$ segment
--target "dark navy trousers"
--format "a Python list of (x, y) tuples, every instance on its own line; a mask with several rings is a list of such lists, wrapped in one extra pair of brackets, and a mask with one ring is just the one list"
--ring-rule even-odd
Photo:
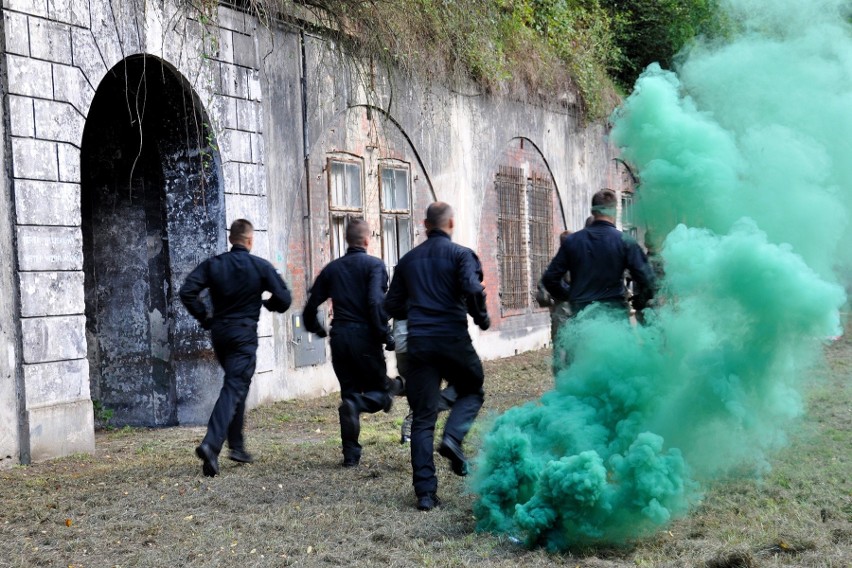
[(251, 320), (243, 322), (216, 322), (211, 329), (214, 351), (218, 360), (224, 371), (224, 379), (222, 388), (209, 420), (207, 433), (203, 441), (218, 454), (227, 438), (230, 449), (244, 450), (243, 430), (245, 409), (245, 402), (256, 366), (256, 355), (258, 346), (257, 323)]
[(406, 394), (413, 413), (411, 436), (411, 458), (413, 473), (413, 484), (416, 495), (420, 496), (438, 491), (433, 455), (435, 426), (441, 403), (441, 379), (445, 378), (457, 393), (457, 399), (451, 408), (442, 436), (452, 440), (461, 446), (484, 401), (484, 375), (482, 365), (469, 337), (468, 333), (455, 337), (432, 337), (408, 336), (408, 374), (406, 378)]
[[(386, 390), (387, 370), (381, 341), (373, 338), (367, 325), (339, 323), (332, 325), (330, 340), (333, 367), (341, 388), (341, 398), (352, 401), (358, 413), (374, 413), (385, 408), (391, 396)], [(358, 441), (360, 433), (360, 420), (351, 421), (341, 416), (341, 434), (343, 455), (345, 460), (359, 461), (362, 448)]]

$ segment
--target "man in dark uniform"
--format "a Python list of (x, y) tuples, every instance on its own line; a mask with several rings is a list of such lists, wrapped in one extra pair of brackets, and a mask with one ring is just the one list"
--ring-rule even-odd
[(369, 224), (362, 219), (352, 219), (346, 227), (347, 254), (329, 263), (316, 278), (303, 312), (305, 329), (323, 337), (327, 334), (317, 319), (317, 308), (330, 297), (333, 303), (333, 316), (330, 341), (333, 367), (340, 384), (342, 403), (339, 410), (344, 468), (359, 465), (362, 448), (358, 440), (360, 432), (360, 414), (391, 410), (392, 395), (400, 391), (401, 379), (388, 380), (382, 344), (386, 343), (389, 350), (394, 349), (382, 303), (387, 287), (388, 275), (382, 260), (367, 254), (370, 234)]
[[(637, 242), (617, 229), (614, 224), (617, 210), (617, 198), (615, 192), (609, 189), (602, 189), (593, 196), (592, 203), (593, 222), (585, 228), (566, 237), (542, 278), (543, 285), (556, 301), (569, 301), (572, 314), (576, 314), (593, 303), (599, 303), (628, 313), (625, 299), (624, 270), (629, 270), (634, 283), (633, 307), (641, 311), (653, 294), (654, 274)], [(570, 274), (570, 287), (566, 282), (566, 273)]]
[(481, 265), (474, 251), (451, 242), (454, 223), (452, 208), (447, 203), (437, 202), (430, 205), (426, 213), (427, 240), (410, 251), (399, 261), (385, 303), (386, 310), (393, 318), (408, 319), (408, 374), (406, 378), (406, 395), (414, 413), (411, 435), (411, 455), (414, 488), (417, 498), (417, 509), (427, 511), (439, 505), (433, 453), (435, 423), (439, 412), (441, 377), (445, 378), (458, 394), (445, 426), (438, 452), (449, 460), (454, 474), (462, 476), (468, 474), (468, 465), (462, 449), (462, 443), (484, 401), (482, 364), (472, 344), (468, 331), (468, 313), (482, 330), (488, 329), (490, 322), (486, 309)]
[[(219, 473), (218, 456), (226, 439), (229, 446), (229, 459), (250, 464), (254, 459), (245, 451), (243, 432), (245, 401), (255, 369), (258, 343), (257, 328), (261, 305), (272, 311), (283, 313), (290, 307), (291, 295), (280, 275), (268, 261), (249, 254), (253, 244), (254, 228), (246, 219), (238, 219), (231, 224), (229, 239), (233, 246), (230, 251), (204, 261), (187, 277), (178, 294), (189, 312), (199, 321), (203, 328), (210, 330), (215, 354), (225, 373), (222, 389), (210, 417), (207, 432), (202, 442), (196, 449), (196, 454), (203, 462), (203, 475), (213, 477)], [(209, 289), (213, 315), (208, 314), (206, 305), (199, 296), (204, 289)], [(271, 298), (262, 301), (262, 292), (271, 292)]]

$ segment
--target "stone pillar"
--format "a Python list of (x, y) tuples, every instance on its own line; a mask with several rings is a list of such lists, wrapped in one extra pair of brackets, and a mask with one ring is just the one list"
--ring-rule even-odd
[[(215, 85), (215, 92), (222, 109), (218, 131), (225, 187), (226, 221), (227, 227), (234, 219), (248, 218), (255, 226), (255, 239), (254, 254), (271, 261), (268, 236), (269, 216), (266, 192), (267, 188), (264, 160), (263, 114), (258, 51), (257, 21), (241, 12), (220, 5), (218, 12), (218, 51), (213, 56), (219, 67), (221, 81)], [(271, 313), (262, 309), (258, 332), (259, 336), (258, 364), (249, 401), (251, 407), (266, 398), (269, 381), (274, 380), (275, 356)]]
[[(22, 460), (20, 434), (25, 430), (19, 402), (19, 395), (22, 390), (20, 366), (20, 353), (17, 287), (15, 279), (14, 236), (14, 211), (11, 182), (6, 175), (7, 170), (4, 166), (0, 171), (0, 250), (2, 254), (0, 261), (0, 416), (5, 417), (0, 422), (0, 467), (9, 466)], [(3, 164), (7, 163), (11, 156), (11, 142), (7, 137), (6, 120), (0, 120), (0, 150), (3, 154)], [(8, 98), (4, 98), (0, 103), (3, 117), (8, 116), (9, 110)], [(7, 78), (5, 61), (0, 61), (0, 82)], [(0, 38), (6, 39), (6, 34), (0, 32)], [(24, 455), (22, 461), (27, 461), (28, 456)]]
[(20, 320), (22, 382), (18, 386), (19, 414), (27, 426), (21, 455), (34, 461), (60, 455), (94, 451), (93, 411), (90, 397), (86, 354), (81, 235), (80, 231), (79, 148), (91, 88), (73, 64), (72, 31), (88, 20), (85, 4), (75, 1), (73, 9), (62, 9), (52, 2), (12, 2), (3, 11), (6, 37), (7, 97), (14, 200), (14, 227), (20, 296), (15, 302)]

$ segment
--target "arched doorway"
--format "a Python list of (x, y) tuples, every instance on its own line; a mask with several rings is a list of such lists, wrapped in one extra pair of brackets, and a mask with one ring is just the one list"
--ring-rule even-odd
[(198, 99), (178, 72), (158, 58), (132, 55), (109, 71), (97, 90), (85, 126), (81, 150), (82, 202), (86, 321), (92, 399), (113, 413), (112, 423), (151, 426), (204, 422), (218, 390), (215, 361), (206, 336), (182, 307), (176, 293), (185, 277), (199, 261), (224, 248), (224, 213), (219, 156), (209, 122)]

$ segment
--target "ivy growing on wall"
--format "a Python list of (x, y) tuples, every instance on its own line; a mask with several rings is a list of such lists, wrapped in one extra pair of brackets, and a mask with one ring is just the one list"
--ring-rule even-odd
[[(527, 100), (575, 104), (584, 118), (594, 120), (606, 117), (619, 100), (618, 92), (628, 90), (642, 69), (653, 60), (671, 66), (676, 54), (697, 34), (720, 33), (724, 27), (717, 15), (716, 0), (231, 0), (236, 7), (249, 10), (265, 22), (281, 19), (312, 27), (329, 36), (346, 49), (410, 73), (455, 84), (473, 81), (487, 92), (498, 92)], [(206, 14), (217, 0), (183, 0)]]

